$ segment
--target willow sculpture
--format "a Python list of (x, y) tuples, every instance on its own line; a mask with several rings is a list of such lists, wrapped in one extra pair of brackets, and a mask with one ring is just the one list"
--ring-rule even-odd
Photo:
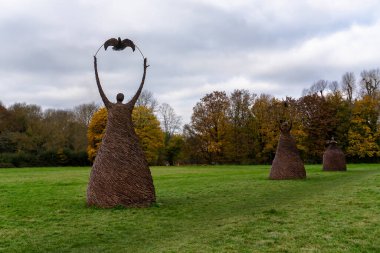
[(295, 140), (290, 132), (292, 125), (285, 121), (280, 126), (280, 130), (281, 132), (279, 141), (274, 160), (273, 160), (269, 178), (278, 180), (285, 179), (302, 179), (306, 178), (306, 172), (298, 151)]
[[(97, 86), (101, 97), (108, 113), (107, 123), (102, 142), (96, 156), (91, 172), (87, 192), (87, 205), (105, 208), (118, 206), (131, 207), (145, 207), (150, 205), (155, 202), (155, 191), (151, 174), (148, 164), (138, 138), (135, 132), (132, 120), (132, 111), (141, 92), (145, 81), (147, 65), (147, 60), (139, 50), (144, 59), (143, 74), (141, 83), (136, 93), (128, 103), (122, 103), (125, 97), (122, 93), (117, 94), (115, 103), (110, 102), (103, 91), (98, 74), (96, 53), (94, 57), (94, 67)], [(120, 39), (115, 41), (110, 39), (104, 45), (106, 50), (106, 46), (114, 46), (113, 50), (123, 50), (126, 46), (120, 44)]]
[(333, 137), (332, 138), (328, 143), (329, 145), (325, 151), (323, 155), (323, 170), (326, 171), (346, 171), (347, 169), (345, 156), (343, 152), (337, 145), (337, 141), (335, 141)]

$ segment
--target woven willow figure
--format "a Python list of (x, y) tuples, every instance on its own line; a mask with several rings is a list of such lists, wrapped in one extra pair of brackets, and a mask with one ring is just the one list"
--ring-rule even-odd
[(306, 172), (298, 151), (295, 140), (291, 135), (290, 132), (292, 125), (287, 122), (283, 122), (280, 126), (280, 130), (281, 132), (279, 141), (274, 160), (273, 160), (269, 178), (272, 179), (302, 179), (306, 178)]
[(93, 165), (87, 191), (87, 204), (91, 206), (96, 206), (105, 208), (118, 206), (133, 207), (145, 207), (150, 205), (155, 202), (155, 191), (150, 170), (132, 123), (132, 111), (144, 85), (148, 60), (144, 57), (144, 70), (141, 83), (136, 93), (128, 103), (122, 103), (125, 96), (121, 93), (117, 94), (117, 103), (111, 103), (107, 98), (101, 86), (97, 69), (97, 59), (94, 55), (94, 65), (96, 81), (100, 95), (104, 103), (108, 113), (107, 123), (104, 136)]
[(337, 140), (336, 142), (332, 136), (332, 138), (329, 142), (328, 140), (329, 145), (325, 151), (323, 155), (323, 170), (326, 171), (346, 171), (347, 169), (345, 156), (343, 152), (337, 145)]

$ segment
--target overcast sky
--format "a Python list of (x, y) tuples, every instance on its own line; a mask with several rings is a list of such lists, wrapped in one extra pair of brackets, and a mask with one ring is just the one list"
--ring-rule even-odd
[[(148, 59), (149, 65), (145, 88), (153, 93), (159, 103), (169, 103), (187, 124), (194, 105), (207, 93), (217, 90), (223, 90), (229, 93), (235, 89), (247, 89), (257, 94), (266, 93), (281, 98), (286, 96), (299, 97), (304, 89), (320, 79), (340, 81), (344, 72), (353, 71), (358, 78), (362, 69), (372, 69), (380, 67), (380, 0), (294, 0), (290, 1), (276, 0), (156, 0), (121, 1), (103, 0), (76, 1), (72, 0), (0, 0), (0, 101), (7, 106), (17, 102), (40, 105), (44, 108), (70, 109), (79, 104), (94, 102), (102, 104), (96, 87), (93, 70), (93, 56), (98, 48), (110, 37), (128, 38), (134, 41)], [(110, 100), (114, 101), (117, 93), (122, 92), (128, 97), (133, 95), (140, 83), (143, 67), (142, 56), (128, 48), (121, 52), (101, 50), (98, 54), (99, 73), (103, 87)]]

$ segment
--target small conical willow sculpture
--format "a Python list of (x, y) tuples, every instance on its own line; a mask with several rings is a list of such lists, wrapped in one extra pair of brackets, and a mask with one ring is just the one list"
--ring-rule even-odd
[(341, 149), (337, 146), (337, 141), (335, 141), (333, 137), (332, 138), (328, 143), (329, 145), (325, 151), (323, 155), (323, 170), (326, 171), (347, 171), (345, 155)]
[(149, 206), (155, 202), (155, 191), (151, 174), (148, 164), (143, 151), (141, 147), (132, 122), (132, 111), (141, 92), (145, 81), (147, 65), (147, 59), (144, 57), (143, 74), (141, 83), (136, 93), (128, 103), (122, 103), (125, 96), (121, 93), (117, 94), (116, 103), (110, 102), (103, 91), (98, 75), (97, 64), (97, 59), (95, 54), (94, 59), (94, 67), (97, 86), (101, 97), (108, 113), (107, 123), (104, 136), (93, 165), (87, 190), (87, 205), (106, 208), (118, 206), (131, 207), (144, 207)]
[(290, 132), (292, 125), (285, 121), (280, 125), (280, 129), (281, 133), (274, 160), (273, 160), (269, 178), (278, 180), (285, 179), (302, 179), (306, 178), (306, 172), (298, 151), (295, 140)]

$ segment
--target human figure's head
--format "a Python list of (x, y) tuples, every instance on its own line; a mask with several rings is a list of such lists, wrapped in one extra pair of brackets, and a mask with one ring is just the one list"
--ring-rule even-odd
[(118, 103), (122, 103), (124, 99), (124, 94), (122, 93), (118, 93), (116, 97)]

